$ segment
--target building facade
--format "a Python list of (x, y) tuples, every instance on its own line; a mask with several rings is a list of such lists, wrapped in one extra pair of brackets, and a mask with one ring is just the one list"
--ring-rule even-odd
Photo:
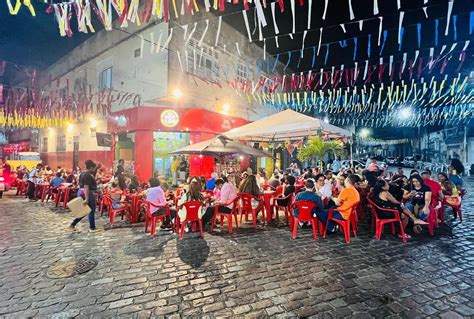
[[(43, 72), (40, 83), (43, 92), (65, 98), (71, 95), (95, 95), (94, 99), (109, 98), (110, 113), (104, 116), (92, 111), (79, 121), (71, 120), (65, 128), (45, 128), (40, 130), (38, 139), (42, 160), (50, 166), (74, 167), (82, 165), (86, 159), (93, 159), (110, 168), (113, 161), (122, 158), (133, 163), (139, 179), (145, 180), (154, 175), (169, 175), (172, 158), (170, 152), (181, 146), (207, 139), (259, 117), (269, 114), (273, 111), (260, 105), (251, 105), (245, 96), (232, 89), (228, 82), (238, 79), (244, 80), (260, 78), (260, 74), (252, 66), (255, 59), (263, 54), (262, 49), (251, 43), (241, 34), (223, 21), (218, 44), (215, 46), (218, 18), (208, 14), (209, 24), (207, 28), (200, 22), (195, 32), (191, 32), (194, 23), (190, 23), (188, 28), (167, 23), (152, 23), (139, 27), (133, 25), (122, 31), (118, 26), (111, 31), (100, 31)], [(193, 155), (190, 159), (191, 174), (208, 176), (214, 170), (214, 159)], [(111, 134), (112, 144), (97, 143), (101, 133)], [(236, 41), (241, 43), (239, 53), (234, 49)]]

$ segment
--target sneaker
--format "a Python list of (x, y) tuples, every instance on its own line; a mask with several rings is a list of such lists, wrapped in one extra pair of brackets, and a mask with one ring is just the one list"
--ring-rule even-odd
[(89, 232), (91, 233), (95, 233), (104, 231), (104, 228), (96, 228), (94, 229), (90, 229)]

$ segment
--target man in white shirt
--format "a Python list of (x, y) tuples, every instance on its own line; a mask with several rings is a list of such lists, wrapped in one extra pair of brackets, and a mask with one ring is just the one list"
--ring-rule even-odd
[(39, 172), (43, 167), (42, 163), (38, 163), (35, 168), (33, 167), (29, 174), (28, 181), (27, 179), (28, 185), (28, 197), (30, 201), (35, 201), (35, 190), (37, 181), (39, 176)]

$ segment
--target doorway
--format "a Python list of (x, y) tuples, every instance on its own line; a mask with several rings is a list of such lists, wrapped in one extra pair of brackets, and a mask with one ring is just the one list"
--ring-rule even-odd
[(74, 136), (73, 141), (73, 169), (74, 169), (79, 166), (79, 136)]

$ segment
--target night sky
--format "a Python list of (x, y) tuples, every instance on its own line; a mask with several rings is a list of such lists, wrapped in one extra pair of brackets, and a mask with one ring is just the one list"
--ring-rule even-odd
[(41, 69), (46, 67), (67, 53), (80, 43), (87, 39), (88, 35), (76, 32), (72, 38), (66, 38), (60, 37), (57, 24), (54, 15), (45, 13), (47, 6), (42, 1), (34, 0), (33, 1), (36, 12), (36, 17), (32, 17), (28, 10), (23, 5), (17, 16), (10, 15), (5, 0), (0, 2), (0, 60), (4, 60), (24, 66), (33, 66)]

